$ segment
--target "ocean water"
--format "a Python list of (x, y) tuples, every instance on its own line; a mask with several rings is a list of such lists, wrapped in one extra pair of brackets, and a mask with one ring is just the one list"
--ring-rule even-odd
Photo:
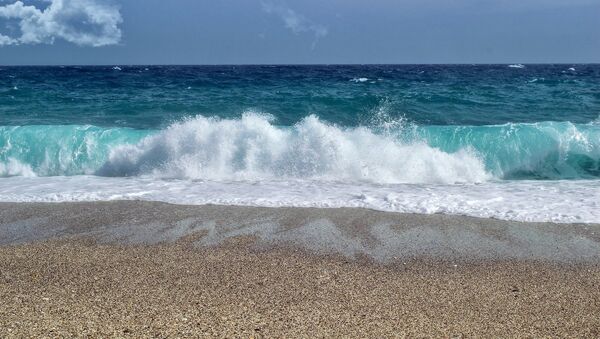
[(85, 201), (127, 199), (153, 200), (187, 204), (207, 203), (268, 206), (361, 207), (400, 212), (457, 214), (513, 220), (600, 223), (600, 65), (514, 65), (261, 66), (170, 66), (0, 67), (0, 201)]

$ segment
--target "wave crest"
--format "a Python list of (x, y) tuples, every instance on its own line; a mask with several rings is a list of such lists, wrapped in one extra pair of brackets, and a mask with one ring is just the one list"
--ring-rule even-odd
[(239, 120), (219, 119), (200, 116), (174, 124), (156, 134), (147, 137), (135, 145), (120, 145), (112, 149), (107, 160), (96, 174), (107, 176), (128, 176), (149, 175), (170, 178), (221, 180), (309, 179), (351, 181), (365, 181), (377, 183), (465, 183), (485, 181), (490, 178), (481, 159), (472, 151), (465, 148), (449, 154), (422, 142), (402, 143), (390, 137), (376, 134), (366, 127), (343, 128), (323, 122), (313, 115), (307, 117), (292, 127), (284, 128), (274, 126), (267, 117), (254, 113), (247, 113)]
[(600, 125), (596, 122), (577, 124), (566, 122), (547, 122), (478, 126), (418, 126), (402, 118), (396, 120), (375, 111), (368, 127), (342, 127), (324, 122), (315, 116), (309, 116), (293, 126), (283, 127), (275, 125), (273, 116), (248, 112), (238, 119), (222, 119), (199, 116), (175, 123), (163, 130), (141, 130), (114, 127), (108, 128), (85, 125), (0, 126), (0, 176), (68, 176), (86, 174), (109, 176), (154, 176), (166, 178), (221, 180), (265, 180), (308, 179), (335, 181), (360, 181), (376, 183), (458, 183), (481, 182), (492, 178), (505, 179), (600, 179)]

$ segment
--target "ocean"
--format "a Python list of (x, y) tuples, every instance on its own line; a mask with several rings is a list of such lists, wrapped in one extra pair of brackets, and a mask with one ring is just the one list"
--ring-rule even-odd
[(499, 65), (153, 66), (0, 67), (0, 202), (43, 202), (125, 200), (150, 200), (181, 204), (211, 204), (260, 206), (357, 207), (404, 213), (444, 213), (523, 221), (600, 223), (600, 65)]

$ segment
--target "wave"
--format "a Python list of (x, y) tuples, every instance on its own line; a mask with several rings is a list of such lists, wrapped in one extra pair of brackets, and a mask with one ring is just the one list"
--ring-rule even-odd
[(0, 176), (28, 175), (45, 176), (92, 174), (103, 164), (112, 148), (118, 145), (136, 143), (152, 132), (125, 128), (105, 128), (87, 125), (30, 125), (26, 126), (0, 126)]
[(0, 126), (0, 176), (66, 176), (84, 174), (115, 177), (140, 176), (210, 180), (263, 180), (308, 179), (347, 182), (356, 181), (381, 184), (398, 183), (472, 183), (504, 179), (594, 179), (600, 177), (600, 126), (596, 124), (575, 124), (568, 122), (549, 122), (479, 126), (415, 126), (403, 121), (367, 127), (342, 127), (322, 121), (316, 115), (309, 116), (293, 126), (277, 126), (270, 116), (248, 112), (238, 119), (222, 119), (200, 116), (175, 123), (162, 130), (143, 130), (76, 125)]
[(404, 144), (383, 135), (378, 135), (366, 127), (342, 128), (322, 122), (315, 116), (309, 116), (290, 128), (282, 128), (274, 125), (268, 116), (257, 114), (246, 114), (239, 120), (223, 120), (199, 116), (173, 125), (135, 145), (122, 145), (112, 149), (107, 161), (98, 171), (98, 175), (115, 176), (151, 175), (160, 177), (223, 180), (260, 180), (293, 178), (350, 181), (366, 181), (378, 183), (438, 183), (477, 182), (486, 180), (488, 176), (480, 159), (473, 153), (463, 149), (450, 154), (422, 143)]
[(431, 126), (414, 130), (417, 137), (427, 140), (429, 145), (450, 152), (467, 147), (473, 147), (478, 153), (483, 155), (486, 168), (496, 177), (504, 179), (546, 179), (550, 180), (567, 179), (591, 179), (600, 178), (600, 126), (593, 122), (586, 124), (574, 124), (570, 122), (540, 122), (538, 123), (511, 123), (502, 125), (480, 126)]

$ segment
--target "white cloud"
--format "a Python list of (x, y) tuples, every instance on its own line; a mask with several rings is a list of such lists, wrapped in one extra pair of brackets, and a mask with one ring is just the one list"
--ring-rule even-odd
[(5, 45), (34, 44), (47, 43), (51, 44), (57, 39), (61, 39), (83, 46), (105, 46), (119, 43), (121, 36), (120, 24), (122, 19), (118, 8), (95, 0), (47, 0), (50, 4), (44, 9), (39, 9), (32, 5), (25, 5), (21, 0), (8, 5), (0, 6), (0, 22), (4, 19), (17, 21), (21, 36), (10, 36), (0, 34), (0, 46)]
[(262, 7), (265, 12), (269, 14), (274, 14), (278, 16), (283, 20), (285, 27), (291, 30), (294, 34), (307, 33), (311, 33), (315, 36), (311, 47), (314, 48), (320, 38), (325, 37), (328, 33), (327, 27), (316, 23), (300, 14), (297, 13), (290, 8), (281, 4), (277, 4), (262, 2)]

